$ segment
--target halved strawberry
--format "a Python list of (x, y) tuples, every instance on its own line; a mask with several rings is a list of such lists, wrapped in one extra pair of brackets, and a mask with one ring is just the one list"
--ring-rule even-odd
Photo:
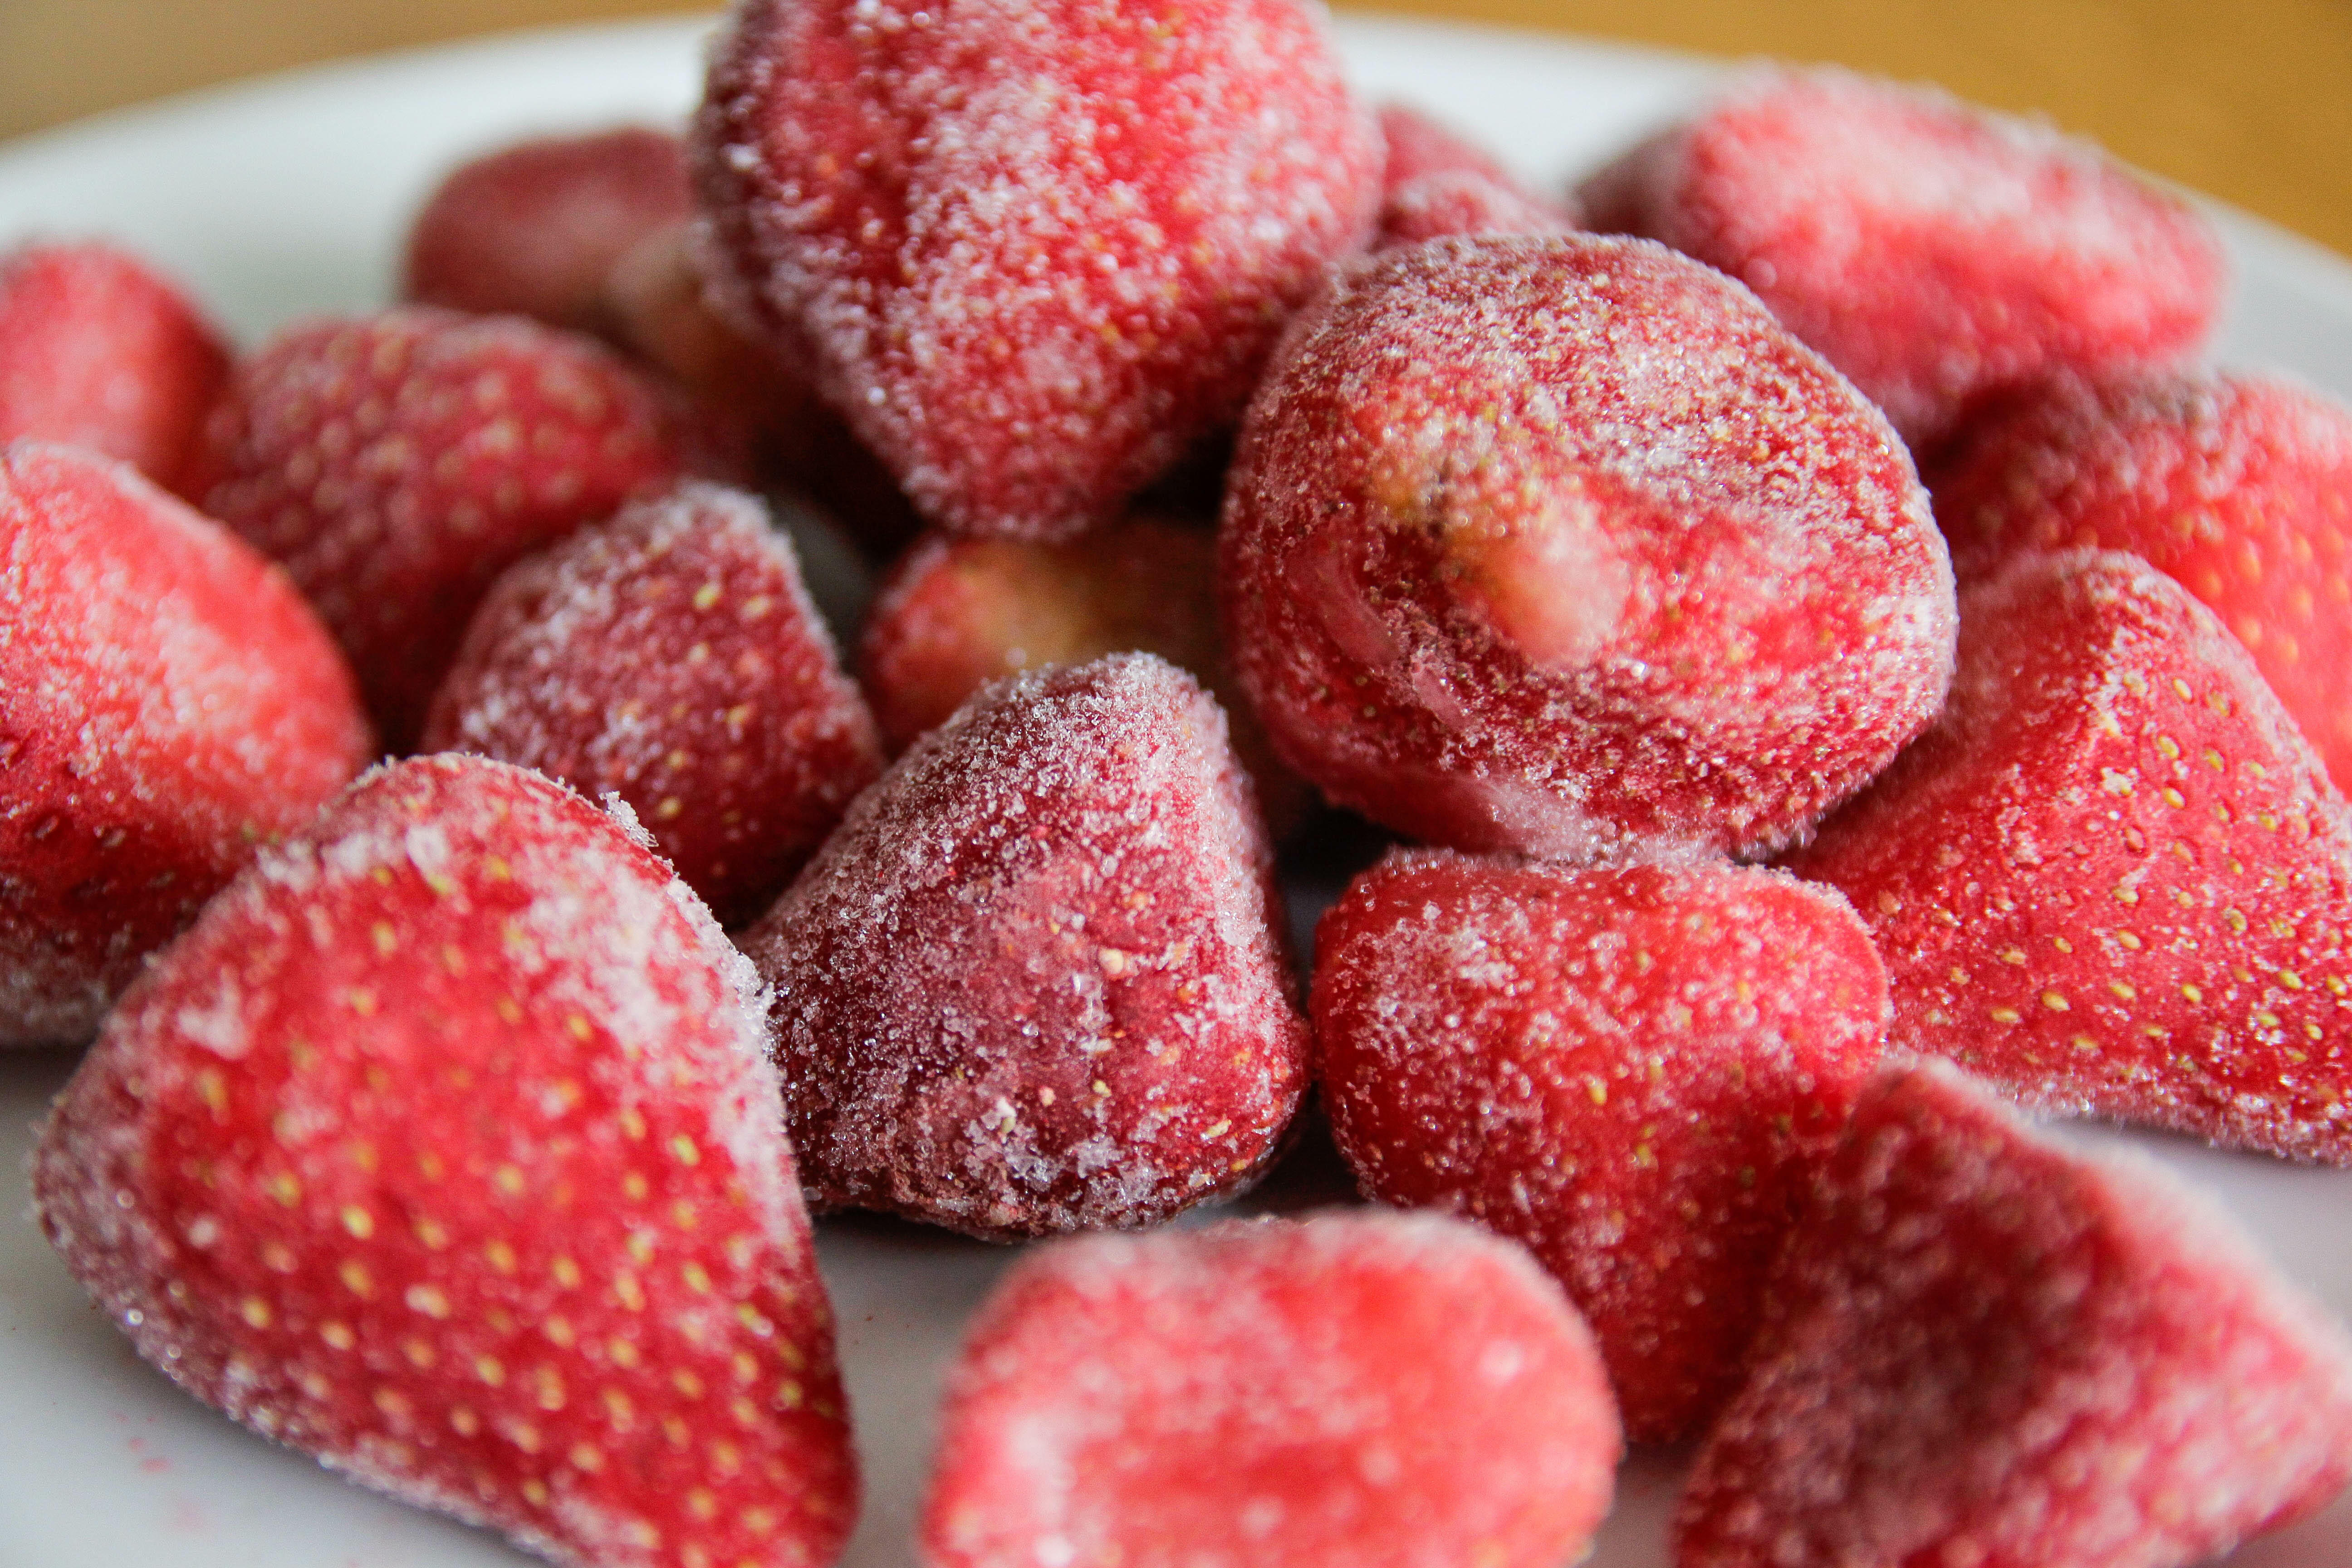
[(1998, 1568), (2183, 1568), (2318, 1509), (2352, 1478), (2352, 1343), (2319, 1307), (2281, 1281), (2234, 1226), (2151, 1163), (2078, 1157), (2037, 1136), (1947, 1065), (1893, 1071), (1865, 1098), (1809, 1213), (1773, 1273), (1748, 1383), (1707, 1437), (1676, 1515), (1676, 1568), (1786, 1568), (1791, 1564), (1977, 1565)]
[(1394, 854), (1351, 886), (1318, 927), (1313, 1000), (1318, 1082), (1336, 1141), (1370, 1196), (1387, 1203), (1450, 1208), (1526, 1244), (1567, 1289), (1597, 1333), (1631, 1437), (1671, 1441), (1700, 1424), (1733, 1390), (1764, 1275), (1880, 1054), (1887, 1016), (1885, 977), (1867, 934), (1843, 900), (1782, 874), (1718, 862), (1571, 869), (1417, 850)]
[(1842, 889), (1872, 929), (1890, 973), (1897, 1045), (1951, 1058), (2040, 1110), (2122, 1117), (2298, 1158), (2352, 1163), (2352, 818), (2313, 753), (2236, 640), (2184, 588), (2133, 556), (2088, 552), (2021, 558), (1962, 596), (1959, 664), (1948, 706), (1935, 726), (1788, 864)]
[(882, 766), (874, 722), (805, 590), (793, 548), (753, 496), (692, 483), (588, 528), (509, 569), (489, 591), (433, 705), (421, 744), (425, 750), (465, 749), (541, 771), (594, 796), (616, 793), (631, 805), (680, 875), (730, 927), (761, 914)]
[(1591, 1335), (1556, 1288), (1516, 1247), (1438, 1217), (1360, 1211), (1244, 1222), (1139, 1238), (1089, 1237), (1036, 1249), (1013, 1268), (981, 1311), (952, 1375), (919, 1545), (929, 1568), (1257, 1563), (1345, 1568), (1549, 1568), (1579, 1559), (1609, 1504), (1621, 1446), (1615, 1415)]
[(131, 463), (160, 486), (185, 491), (205, 418), (229, 375), (229, 352), (218, 331), (179, 288), (118, 247), (91, 243), (27, 245), (0, 258), (0, 446), (26, 438), (79, 447)]
[(433, 308), (413, 307), (294, 327), (241, 366), (208, 431), (204, 508), (285, 564), (351, 657), (388, 745), (408, 749), (479, 599), (498, 574), (518, 558), (614, 510), (634, 494), (667, 485), (683, 467), (675, 408), (637, 372), (593, 342), (514, 318), (472, 318)]
[(495, 1528), (555, 1562), (608, 1568), (777, 1568), (832, 1561), (849, 1531), (856, 1489), (825, 1298), (763, 1047), (756, 979), (701, 907), (629, 830), (561, 786), (499, 763), (444, 755), (372, 773), (286, 847), (268, 850), (130, 992), (60, 1100), (34, 1158), (35, 1201), (48, 1237), (144, 1357), (199, 1398), (367, 1485)]
[(1305, 1089), (1307, 1042), (1280, 942), (1266, 837), (1213, 703), (1189, 677), (1153, 656), (1129, 653), (995, 683), (919, 742), (851, 807), (842, 826), (744, 944), (777, 991), (772, 1013), (793, 1133), (811, 1194), (824, 1204), (885, 1209), (992, 1238), (1150, 1223), (1248, 1184), (1274, 1158)]
[(300, 826), (362, 765), (371, 741), (353, 680), (321, 625), (280, 570), (227, 531), (118, 464), (84, 451), (24, 441), (0, 447), (0, 1047), (80, 1042), (150, 952), (175, 934), (263, 842)]

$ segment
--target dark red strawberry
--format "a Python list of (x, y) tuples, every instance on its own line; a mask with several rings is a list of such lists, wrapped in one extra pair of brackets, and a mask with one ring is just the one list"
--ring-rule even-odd
[(1937, 93), (1831, 69), (1756, 72), (1695, 120), (1644, 144), (1588, 183), (1580, 194), (1593, 227), (1657, 238), (1748, 283), (1790, 330), (1848, 375), (1923, 453), (1951, 430), (1975, 399), (2064, 370), (2087, 372), (2177, 359), (2195, 352), (2218, 316), (2226, 276), (2213, 226), (2185, 201), (2152, 187), (2093, 147), (2037, 123), (1999, 116)]
[(1153, 656), (1129, 653), (995, 683), (915, 745), (857, 802), (805, 873), (742, 942), (777, 993), (772, 1012), (793, 1134), (811, 1194), (823, 1204), (883, 1209), (995, 1239), (1102, 1226), (1138, 1227), (1248, 1184), (1274, 1157), (1305, 1089), (1307, 1042), (1282, 949), (1266, 837), (1216, 706), (1189, 677)]
[(26, 441), (0, 447), (0, 1047), (84, 1040), (147, 954), (179, 931), (262, 842), (300, 826), (362, 765), (371, 741), (351, 674), (314, 615), (279, 570), (232, 535), (119, 465), (82, 451)]
[(959, 532), (1062, 539), (1115, 517), (1128, 499), (1241, 409), (1286, 315), (1314, 289), (1328, 260), (1362, 244), (1377, 201), (1381, 152), (1374, 124), (1349, 96), (1318, 10), (1297, 0), (1192, 0), (1179, 12), (1066, 0), (926, 7), (895, 0), (750, 0), (718, 44), (695, 138), (700, 191), (732, 288), (934, 522)]
[(544, 778), (481, 759), (436, 756), (370, 773), (300, 837), (266, 852), (126, 995), (48, 1121), (34, 1162), (35, 1199), (47, 1236), (144, 1357), (197, 1397), (367, 1485), (496, 1529), (559, 1563), (628, 1568), (830, 1563), (850, 1530), (856, 1491), (827, 1305), (763, 1047), (756, 979), (700, 906), (625, 827)]
[(2180, 586), (2132, 556), (2074, 552), (2021, 558), (1963, 596), (1960, 662), (1949, 705), (1937, 725), (1789, 864), (1842, 889), (1873, 931), (1890, 973), (1896, 1045), (1950, 1058), (2039, 1110), (2126, 1118), (2298, 1158), (2352, 1163), (2352, 1029), (2343, 999), (2352, 992), (2344, 928), (2352, 910), (2352, 826), (2343, 800), (2238, 643)]
[(2352, 654), (2352, 410), (2296, 384), (2275, 377), (2145, 373), (2091, 382), (2067, 377), (2048, 383), (1969, 424), (1933, 484), (1937, 515), (1962, 577), (1980, 575), (2021, 550), (2093, 547), (2137, 553), (2186, 586), (2230, 626), (2327, 764), (2339, 788), (2352, 779), (2352, 702), (2344, 679)]
[(1676, 1568), (1786, 1568), (1786, 1564), (1970, 1564), (1986, 1568), (2185, 1568), (2320, 1508), (2352, 1477), (2352, 1343), (2318, 1306), (2280, 1280), (2233, 1226), (2150, 1163), (2077, 1156), (2038, 1136), (1940, 1063), (1892, 1073), (1866, 1097), (1809, 1214), (1774, 1271), (1748, 1383), (1706, 1439), (1676, 1517)]
[(1274, 760), (1263, 732), (1240, 701), (1219, 642), (1213, 578), (1214, 541), (1208, 531), (1158, 519), (1134, 516), (1064, 544), (932, 536), (900, 562), (877, 598), (862, 637), (862, 674), (887, 743), (897, 751), (944, 721), (986, 682), (1022, 670), (1128, 651), (1153, 652), (1186, 669), (1221, 696), (1231, 720), (1234, 750), (1253, 777), (1270, 826), (1278, 838), (1306, 813), (1309, 795), (1302, 782)]
[(674, 133), (643, 127), (624, 127), (594, 133), (530, 140), (475, 158), (450, 173), (427, 199), (409, 231), (404, 263), (404, 299), (469, 312), (521, 314), (558, 327), (609, 332), (614, 323), (606, 309), (606, 285), (617, 264), (646, 237), (687, 220), (693, 205), (683, 145)]
[(117, 247), (102, 243), (27, 245), (0, 257), (0, 447), (23, 438), (79, 447), (131, 463), (157, 483), (174, 489), (186, 489), (205, 419), (229, 374), (229, 353), (218, 332), (178, 287)]
[(1718, 863), (1572, 870), (1421, 851), (1397, 853), (1355, 882), (1318, 927), (1313, 1005), (1318, 1082), (1336, 1141), (1370, 1196), (1388, 1204), (1449, 1208), (1526, 1244), (1565, 1287), (1595, 1329), (1632, 1438), (1669, 1441), (1693, 1431), (1732, 1393), (1766, 1271), (1879, 1057), (1887, 1020), (1885, 977), (1867, 934), (1843, 900), (1780, 873)]
[(208, 433), (204, 508), (285, 564), (351, 657), (388, 744), (408, 749), (477, 605), (499, 573), (520, 557), (614, 510), (633, 494), (666, 486), (682, 468), (675, 411), (655, 386), (593, 342), (511, 318), (470, 318), (430, 307), (291, 328), (240, 367)]
[(1949, 566), (1908, 458), (1882, 417), (1819, 358), (1783, 332), (1743, 288), (1646, 242), (1563, 236), (1435, 240), (1352, 266), (1294, 326), (1251, 407), (1229, 487), (1221, 541), (1221, 584), (1230, 656), (1279, 757), (1332, 798), (1403, 833), (1452, 847), (1580, 858), (1660, 843), (1743, 850), (1788, 841), (1873, 774), (1932, 717), (1948, 682), (1954, 629)]
[(808, 597), (792, 546), (754, 497), (698, 483), (630, 508), (509, 569), (488, 595), (430, 711), (423, 749), (470, 751), (539, 770), (595, 797), (613, 792), (627, 801), (680, 875), (730, 927), (761, 914), (882, 766), (874, 721)]
[(1589, 1332), (1556, 1289), (1517, 1248), (1442, 1218), (1357, 1211), (1226, 1224), (1201, 1231), (1062, 1241), (1027, 1255), (982, 1308), (951, 1377), (919, 1547), (929, 1568), (1034, 1568), (1039, 1564), (1175, 1568), (1209, 1563), (1318, 1564), (1318, 1568), (1552, 1568), (1581, 1557), (1609, 1504), (1621, 1446), (1614, 1409)]

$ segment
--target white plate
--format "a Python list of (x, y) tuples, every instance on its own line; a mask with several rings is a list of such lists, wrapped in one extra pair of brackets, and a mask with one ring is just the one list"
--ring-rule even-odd
[[(114, 116), (0, 150), (0, 248), (31, 234), (115, 236), (186, 279), (247, 341), (299, 312), (381, 302), (405, 218), (442, 169), (467, 153), (525, 133), (680, 116), (696, 96), (703, 23), (670, 23), (530, 35), (304, 72)], [(143, 1366), (62, 1270), (26, 1218), (22, 1168), (30, 1124), (71, 1066), (51, 1056), (0, 1065), (0, 1568), (511, 1568), (528, 1561), (492, 1537), (362, 1492), (203, 1409)], [(1339, 30), (1360, 82), (1370, 94), (1408, 98), (1453, 120), (1547, 183), (1581, 170), (1690, 102), (1716, 68), (1690, 59), (1522, 35), (1349, 17)], [(853, 1568), (902, 1568), (922, 1479), (935, 1384), (962, 1321), (1008, 1254), (913, 1227), (828, 1224), (822, 1259), (836, 1301), (867, 1484), (865, 1521), (846, 1559)], [(2352, 398), (2352, 269), (2325, 251), (2242, 216), (2221, 212), (2240, 279), (2221, 355), (2230, 363), (2284, 367)], [(2222, 1196), (2294, 1273), (2340, 1312), (2352, 1316), (2352, 1174), (2301, 1170), (2161, 1140), (2136, 1139)], [(1633, 1462), (1592, 1568), (1664, 1568), (1661, 1531), (1678, 1472), (1669, 1456)], [(2231, 1561), (2247, 1568), (2340, 1568), (2352, 1559), (2352, 1500), (2311, 1522), (2249, 1547)]]

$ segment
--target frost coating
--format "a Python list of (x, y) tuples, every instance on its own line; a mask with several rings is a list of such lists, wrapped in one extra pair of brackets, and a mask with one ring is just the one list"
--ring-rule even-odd
[(1416, 850), (1396, 853), (1357, 880), (1319, 925), (1313, 998), (1318, 1084), (1339, 1147), (1375, 1200), (1456, 1211), (1527, 1245), (1585, 1313), (1601, 1342), (1631, 1437), (1669, 1442), (1696, 1430), (1734, 1389), (1765, 1273), (1879, 1057), (1888, 1017), (1885, 977), (1864, 929), (1838, 896), (1780, 873), (1710, 862), (1570, 869)]
[(1874, 773), (1933, 715), (1948, 679), (1954, 627), (1950, 568), (1907, 458), (1884, 420), (1816, 356), (1788, 338), (1738, 285), (1645, 242), (1565, 237), (1442, 239), (1353, 266), (1294, 325), (1250, 411), (1228, 494), (1221, 544), (1225, 617), (1237, 671), (1284, 760), (1335, 798), (1397, 829), (1452, 846), (1581, 858), (1660, 843), (1744, 850), (1784, 843)]
[(1357, 1210), (1131, 1237), (1086, 1237), (1035, 1249), (1010, 1271), (977, 1316), (950, 1380), (920, 1544), (927, 1568), (1024, 1568), (1116, 1563), (1137, 1568), (1255, 1563), (1348, 1568), (1549, 1568), (1578, 1560), (1609, 1503), (1621, 1446), (1613, 1407), (1590, 1334), (1550, 1281), (1518, 1248), (1439, 1216)]
[(658, 848), (728, 926), (761, 914), (881, 766), (874, 723), (807, 595), (790, 541), (772, 527), (755, 497), (695, 483), (657, 500), (638, 503), (510, 569), (490, 590), (436, 700), (424, 734), (425, 751), (464, 749), (540, 770), (593, 796), (614, 792), (625, 798)]
[(592, 805), (532, 773), (478, 759), (438, 756), (376, 770), (329, 809), (311, 834), (261, 855), (125, 997), (45, 1129), (35, 1162), (35, 1202), (51, 1242), (152, 1363), (237, 1420), (393, 1496), (494, 1526), (562, 1563), (675, 1568), (689, 1521), (707, 1549), (769, 1561), (782, 1543), (825, 1560), (845, 1535), (856, 1497), (826, 1305), (776, 1102), (756, 973), (668, 870)]
[(2352, 1474), (2352, 1343), (2321, 1309), (2280, 1279), (2226, 1217), (2148, 1161), (2078, 1159), (2043, 1141), (1948, 1065), (1890, 1071), (1865, 1099), (1809, 1214), (1774, 1272), (1748, 1382), (1703, 1447), (1676, 1517), (1676, 1568), (1782, 1568), (1790, 1563), (2066, 1564), (2068, 1568), (2186, 1568), (2323, 1507)]
[(2177, 359), (2195, 351), (2219, 313), (2225, 275), (2218, 236), (2194, 208), (2141, 181), (2096, 148), (2034, 122), (1993, 114), (1937, 92), (1820, 68), (1756, 71), (1691, 123), (1663, 133), (1590, 180), (1580, 194), (1596, 227), (1656, 238), (1748, 284), (1787, 328), (1853, 379), (1923, 454), (1982, 395), (2057, 372), (2101, 370)]
[(1304, 1090), (1306, 1042), (1276, 933), (1270, 855), (1247, 784), (1227, 748), (1223, 714), (1188, 677), (1150, 655), (1124, 655), (999, 681), (921, 740), (856, 804), (833, 838), (744, 944), (777, 993), (772, 1016), (792, 1130), (810, 1193), (824, 1204), (879, 1208), (995, 1237), (1148, 1224), (1249, 1183), (1272, 1157)]
[(245, 544), (120, 465), (64, 447), (23, 441), (0, 448), (0, 1047), (81, 1042), (145, 955), (174, 935), (260, 843), (299, 826), (362, 765), (370, 739), (351, 676), (320, 623), (283, 574)]
[(962, 532), (1064, 539), (1099, 521), (1240, 407), (1285, 316), (1307, 294), (1327, 261), (1361, 244), (1377, 199), (1381, 153), (1372, 121), (1349, 98), (1317, 9), (1296, 0), (1195, 0), (1178, 8), (1098, 5), (1090, 0), (745, 1), (717, 48), (694, 140), (709, 232), (738, 304), (794, 358), (932, 521)]

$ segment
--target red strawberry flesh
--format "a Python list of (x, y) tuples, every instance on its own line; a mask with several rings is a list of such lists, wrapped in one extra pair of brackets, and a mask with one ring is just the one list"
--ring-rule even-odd
[(1371, 1568), (1477, 1563), (1488, 1568), (1554, 1568), (1580, 1555), (1609, 1503), (1620, 1447), (1615, 1414), (1589, 1334), (1557, 1289), (1516, 1247), (1437, 1217), (1360, 1212), (1223, 1225), (1204, 1231), (1063, 1241), (1024, 1258), (982, 1309), (952, 1376), (920, 1542), (927, 1568), (1005, 1568), (1117, 1563), (1134, 1568), (1244, 1562)]
[(1775, 1271), (1748, 1382), (1702, 1447), (1676, 1519), (1676, 1568), (1781, 1568), (1788, 1563), (1972, 1564), (1983, 1568), (2185, 1568), (2318, 1509), (2352, 1477), (2352, 1344), (2318, 1307), (2280, 1281), (2233, 1226), (2150, 1163), (2080, 1158), (2037, 1136), (1947, 1065), (1892, 1072), (1867, 1096), (1808, 1216)]
[(1370, 1196), (1392, 1205), (1448, 1208), (1526, 1244), (1570, 1292), (1600, 1339), (1630, 1437), (1668, 1441), (1689, 1433), (1732, 1393), (1766, 1271), (1878, 1058), (1886, 1023), (1885, 978), (1866, 932), (1843, 900), (1780, 873), (1721, 864), (1569, 869), (1419, 851), (1396, 853), (1354, 884), (1319, 925), (1313, 1002), (1318, 1081), (1336, 1141)]

